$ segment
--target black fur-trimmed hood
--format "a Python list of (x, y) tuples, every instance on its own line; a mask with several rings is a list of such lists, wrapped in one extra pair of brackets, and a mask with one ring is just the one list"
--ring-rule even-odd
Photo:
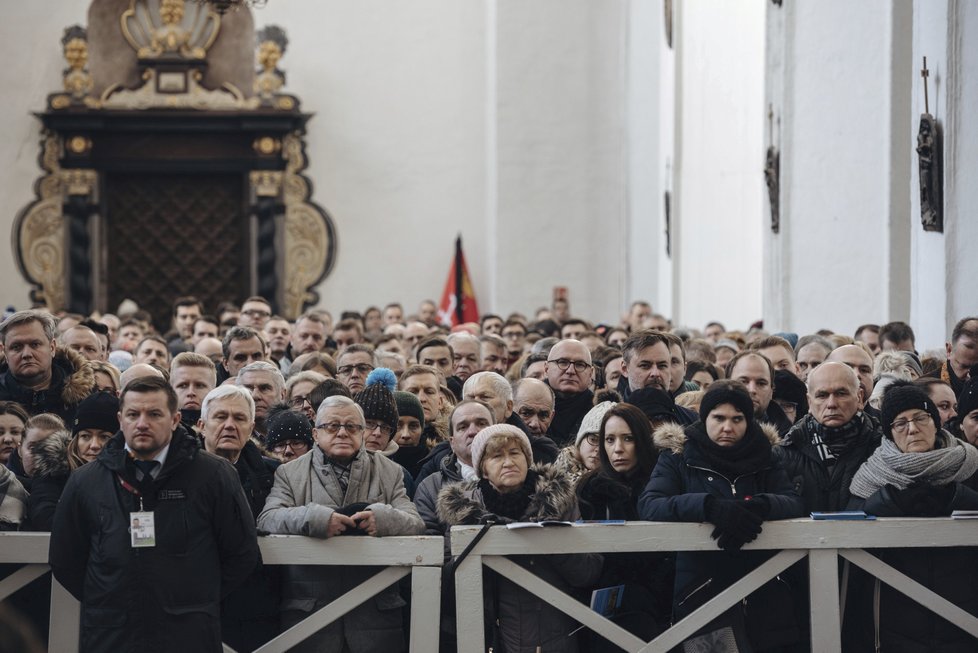
[[(529, 505), (521, 518), (522, 521), (566, 520), (576, 516), (576, 500), (573, 486), (567, 475), (552, 465), (534, 465), (531, 469), (538, 475)], [(477, 480), (446, 485), (438, 494), (437, 503), (438, 518), (447, 525), (472, 524), (478, 523), (480, 517), (487, 512)]]
[[(668, 423), (657, 428), (653, 434), (653, 440), (656, 447), (664, 451), (670, 451), (677, 455), (682, 455), (687, 437), (685, 431), (685, 427), (676, 424)], [(768, 424), (758, 422), (761, 431), (773, 446), (779, 444), (781, 440), (776, 427)]]
[(55, 476), (68, 474), (69, 470), (68, 453), (68, 445), (72, 436), (65, 430), (60, 430), (39, 441), (33, 445), (34, 460), (33, 477), (39, 477), (51, 475)]

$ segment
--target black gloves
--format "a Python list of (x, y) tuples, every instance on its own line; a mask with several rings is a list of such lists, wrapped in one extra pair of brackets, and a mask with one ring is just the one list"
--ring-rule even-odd
[(718, 547), (727, 551), (734, 551), (739, 549), (745, 544), (754, 540), (761, 531), (761, 525), (764, 519), (747, 507), (747, 502), (736, 500), (722, 500), (708, 495), (704, 508), (706, 520), (716, 526), (710, 537), (717, 540)]
[(904, 489), (899, 489), (891, 485), (887, 486), (889, 493), (897, 507), (904, 516), (930, 517), (949, 516), (952, 511), (951, 506), (956, 490), (956, 484), (952, 483), (943, 486), (922, 484), (910, 486)]
[(770, 503), (767, 497), (763, 495), (751, 496), (743, 502), (743, 506), (763, 521), (768, 519), (771, 509)]

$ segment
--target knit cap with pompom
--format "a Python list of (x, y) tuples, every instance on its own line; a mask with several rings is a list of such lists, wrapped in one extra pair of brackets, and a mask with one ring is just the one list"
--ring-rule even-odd
[(368, 375), (365, 388), (354, 397), (354, 401), (363, 409), (365, 419), (379, 421), (389, 426), (393, 431), (397, 431), (399, 415), (396, 401), (393, 394), (397, 384), (396, 375), (388, 368), (377, 368)]

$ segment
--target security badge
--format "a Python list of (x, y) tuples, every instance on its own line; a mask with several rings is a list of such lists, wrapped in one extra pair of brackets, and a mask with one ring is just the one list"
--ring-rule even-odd
[(139, 548), (154, 547), (156, 543), (155, 532), (154, 513), (151, 511), (136, 511), (130, 513), (130, 523), (131, 545), (134, 548)]

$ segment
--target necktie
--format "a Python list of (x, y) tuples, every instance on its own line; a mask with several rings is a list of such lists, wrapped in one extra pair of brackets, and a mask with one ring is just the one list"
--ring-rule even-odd
[(142, 482), (153, 482), (152, 471), (160, 464), (156, 461), (133, 460), (133, 464), (142, 472)]

